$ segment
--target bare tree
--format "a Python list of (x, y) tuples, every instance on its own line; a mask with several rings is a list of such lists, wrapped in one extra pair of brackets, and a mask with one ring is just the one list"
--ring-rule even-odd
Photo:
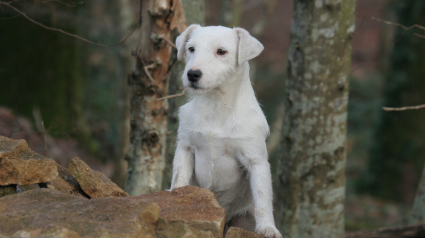
[(181, 33), (186, 26), (181, 1), (145, 0), (141, 2), (141, 24), (140, 41), (134, 54), (136, 58), (136, 64), (131, 75), (128, 80), (130, 88), (130, 143), (128, 152), (126, 156), (129, 165), (126, 178), (125, 189), (132, 196), (160, 190), (165, 162), (164, 158), (166, 146), (167, 122), (168, 105), (166, 100), (156, 100), (160, 98), (166, 96), (168, 92), (168, 77), (176, 60), (171, 60), (172, 46), (172, 34), (175, 27)]
[(352, 38), (354, 30), (354, 20), (355, 0), (318, 0), (314, 1), (296, 0), (294, 2), (290, 49), (288, 55), (288, 69), (285, 91), (286, 95), (285, 110), (282, 133), (282, 153), (278, 165), (278, 186), (276, 190), (278, 204), (277, 208), (278, 222), (284, 237), (344, 237), (344, 211), (345, 181), (346, 146), (346, 126), (350, 65), (351, 61)]

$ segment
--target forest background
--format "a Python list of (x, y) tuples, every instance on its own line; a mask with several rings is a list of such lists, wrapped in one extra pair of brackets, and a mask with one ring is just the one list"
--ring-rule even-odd
[[(64, 166), (75, 156), (79, 156), (93, 168), (107, 175), (123, 188), (127, 163), (125, 157), (129, 142), (129, 99), (128, 78), (132, 70), (134, 49), (140, 35), (137, 31), (140, 0), (109, 0), (77, 1), (37, 0), (33, 1), (12, 1), (12, 5), (40, 23), (53, 28), (60, 29), (104, 45), (118, 44), (106, 48), (98, 45), (82, 41), (56, 31), (52, 31), (35, 24), (5, 5), (0, 5), (0, 135), (26, 139), (32, 149), (55, 159)], [(356, 29), (354, 34), (348, 112), (348, 126), (346, 182), (345, 225), (347, 231), (352, 231), (407, 224), (408, 214), (412, 206), (425, 160), (425, 110), (414, 110), (395, 112), (381, 110), (383, 106), (396, 107), (425, 104), (425, 40), (414, 33), (424, 33), (416, 29), (407, 31), (393, 24), (386, 24), (373, 18), (388, 20), (408, 26), (416, 24), (425, 25), (425, 2), (410, 0), (356, 0)], [(202, 25), (240, 26), (248, 30), (264, 44), (265, 51), (251, 62), (252, 81), (259, 101), (262, 105), (271, 129), (271, 134), (267, 142), (272, 168), (274, 174), (278, 158), (282, 120), (284, 113), (283, 101), (292, 12), (292, 0), (226, 0), (216, 1), (182, 0), (187, 22), (198, 22)], [(168, 189), (170, 177), (169, 170), (174, 152), (174, 143), (168, 143), (166, 160), (168, 161), (162, 189)], [(170, 80), (170, 93), (180, 93), (178, 74), (173, 74)], [(169, 105), (177, 105), (185, 101), (185, 96), (169, 99)], [(171, 137), (176, 125), (175, 117), (169, 117), (169, 130)], [(125, 42), (118, 43), (126, 36)]]

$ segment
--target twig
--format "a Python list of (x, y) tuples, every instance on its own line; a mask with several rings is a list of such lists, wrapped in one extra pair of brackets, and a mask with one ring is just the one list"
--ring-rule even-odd
[[(392, 25), (401, 27), (406, 30), (403, 34), (395, 43), (396, 43), (402, 39), (408, 31), (414, 28), (418, 28), (424, 30), (425, 32), (425, 27), (417, 24), (415, 24), (409, 27), (407, 27), (401, 24), (388, 21), (387, 21), (373, 17), (372, 18), (372, 19), (389, 25)], [(419, 34), (415, 33), (415, 35), (420, 37), (425, 38), (425, 36), (423, 36)]]
[(419, 37), (424, 38), (425, 38), (425, 36), (424, 35), (420, 35), (420, 34), (415, 33), (413, 34)]
[(68, 3), (62, 2), (58, 0), (45, 0), (41, 2), (45, 3), (52, 2), (56, 2), (64, 5), (70, 7), (74, 7), (78, 4), (84, 4), (84, 2), (82, 1), (78, 2)]
[(0, 20), (6, 20), (13, 19), (17, 17), (21, 16), (21, 14), (16, 15), (11, 17), (4, 18), (0, 18)]
[(155, 100), (157, 101), (171, 98), (183, 96), (185, 95), (186, 90), (183, 90), (183, 92), (179, 94), (169, 95), (164, 97), (158, 98)]
[(154, 67), (156, 65), (154, 64), (150, 64), (152, 65), (144, 66), (143, 64), (143, 68), (146, 74), (153, 84), (154, 83), (155, 83), (154, 79), (153, 78), (149, 72), (148, 69), (150, 69)]
[(126, 36), (117, 43), (110, 45), (105, 45), (91, 41), (74, 34), (64, 31), (61, 29), (54, 28), (46, 26), (41, 23), (36, 21), (29, 17), (23, 12), (19, 10), (13, 6), (6, 2), (1, 2), (0, 0), (0, 5), (2, 4), (7, 6), (20, 14), (30, 21), (37, 25), (38, 25), (46, 29), (54, 31), (57, 31), (69, 36), (73, 37), (86, 42), (92, 44), (107, 48), (108, 47), (115, 46), (122, 43), (126, 41), (128, 37), (132, 34), (135, 28), (135, 27), (132, 28)]
[(168, 43), (169, 44), (176, 49), (177, 49), (176, 45), (168, 39), (165, 37), (160, 37), (160, 39), (162, 39)]
[(41, 121), (42, 127), (43, 127), (44, 139), (45, 150), (45, 154), (43, 155), (47, 156), (47, 148), (46, 137), (46, 133), (44, 125), (44, 121)]
[(388, 111), (398, 111), (413, 110), (422, 109), (420, 108), (425, 108), (425, 104), (421, 105), (415, 106), (409, 106), (396, 108), (388, 107), (383, 107), (383, 110)]
[(401, 24), (388, 21), (383, 20), (378, 18), (372, 17), (373, 20), (374, 18), (374, 20), (382, 22), (386, 24), (393, 25), (401, 27), (406, 30), (409, 30), (413, 28), (418, 28), (424, 30), (425, 30), (425, 27), (421, 26), (422, 25), (415, 24), (409, 27), (407, 27)]

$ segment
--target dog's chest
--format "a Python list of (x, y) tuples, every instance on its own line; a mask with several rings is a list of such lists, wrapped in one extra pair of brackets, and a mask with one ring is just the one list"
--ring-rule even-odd
[(210, 133), (201, 133), (198, 132), (190, 134), (190, 140), (195, 153), (195, 173), (199, 186), (205, 188), (218, 191), (225, 190), (230, 188), (239, 181), (241, 177), (242, 169), (236, 157), (235, 145), (234, 141), (230, 138), (217, 137)]

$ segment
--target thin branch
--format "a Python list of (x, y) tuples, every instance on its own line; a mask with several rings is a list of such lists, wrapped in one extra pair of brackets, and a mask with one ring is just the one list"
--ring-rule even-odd
[(169, 95), (164, 97), (158, 98), (155, 100), (157, 101), (171, 98), (183, 96), (185, 95), (186, 90), (183, 91), (183, 92), (179, 94)]
[(68, 3), (62, 2), (58, 0), (46, 0), (42, 1), (43, 3), (56, 2), (64, 5), (68, 7), (75, 7), (75, 6), (80, 4), (84, 4), (84, 2), (82, 1), (78, 2)]
[(11, 17), (4, 18), (0, 18), (0, 20), (6, 20), (13, 19), (17, 17), (21, 16), (21, 14), (16, 15)]
[(425, 104), (421, 105), (415, 106), (409, 106), (396, 108), (390, 107), (383, 107), (383, 110), (388, 111), (400, 111), (411, 110), (415, 110), (423, 108), (425, 108)]
[(41, 122), (43, 129), (44, 139), (45, 153), (44, 155), (47, 156), (47, 148), (46, 137), (46, 133), (44, 125), (44, 121), (41, 121)]
[(416, 33), (413, 34), (419, 37), (424, 38), (425, 38), (425, 35), (421, 35)]
[(122, 43), (126, 41), (128, 37), (132, 34), (135, 29), (135, 27), (132, 28), (126, 36), (117, 43), (110, 45), (105, 45), (91, 41), (74, 34), (64, 31), (60, 29), (50, 27), (46, 26), (41, 23), (36, 21), (29, 17), (23, 12), (19, 10), (13, 6), (6, 2), (1, 2), (0, 0), (0, 6), (1, 4), (5, 5), (14, 10), (23, 16), (27, 19), (35, 24), (40, 26), (46, 29), (54, 31), (57, 31), (69, 36), (73, 37), (86, 42), (92, 44), (107, 48), (108, 47), (115, 46)]
[(168, 39), (165, 37), (160, 37), (160, 39), (163, 39), (165, 41), (170, 45), (176, 49), (177, 49), (176, 45)]
[(371, 18), (374, 19), (374, 20), (382, 22), (386, 24), (393, 25), (401, 27), (406, 30), (409, 30), (413, 28), (418, 28), (424, 30), (425, 30), (425, 27), (421, 26), (422, 25), (415, 24), (409, 27), (407, 27), (401, 24), (388, 21), (387, 21), (373, 17)]
[[(417, 24), (415, 24), (409, 27), (407, 27), (401, 24), (388, 21), (387, 21), (373, 17), (372, 18), (372, 19), (386, 24), (391, 25), (398, 26), (406, 30), (403, 34), (395, 43), (396, 43), (402, 39), (405, 36), (408, 31), (414, 28), (418, 28), (425, 31), (425, 27)], [(425, 36), (415, 33), (415, 35), (420, 37), (425, 38)]]
[(148, 70), (149, 69), (153, 68), (155, 65), (156, 64), (147, 65), (149, 66), (144, 66), (143, 62), (142, 61), (143, 67), (143, 68), (146, 74), (153, 84), (155, 83), (154, 79), (151, 75)]

